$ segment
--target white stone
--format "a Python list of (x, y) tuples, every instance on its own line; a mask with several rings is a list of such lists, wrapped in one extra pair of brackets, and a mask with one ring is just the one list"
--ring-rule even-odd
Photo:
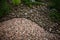
[(26, 16), (28, 13), (25, 13)]

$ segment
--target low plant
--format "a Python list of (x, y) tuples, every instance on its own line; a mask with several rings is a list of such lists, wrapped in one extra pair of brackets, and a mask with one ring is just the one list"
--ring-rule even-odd
[(0, 17), (1, 17), (9, 12), (9, 7), (6, 0), (0, 0)]
[[(50, 11), (50, 14), (49, 15), (52, 20), (56, 22), (60, 22), (60, 10), (59, 12), (60, 8), (60, 0), (50, 0), (49, 2), (49, 6), (50, 10), (51, 10), (53, 11)], [(56, 9), (54, 10), (52, 9)]]
[(60, 10), (60, 0), (50, 0), (49, 2), (51, 3), (49, 3), (51, 8), (56, 8), (54, 9)]
[(21, 2), (21, 0), (12, 0), (12, 4), (15, 5), (19, 5)]
[(43, 3), (41, 2), (36, 1), (38, 0), (22, 0), (23, 3), (29, 6), (34, 5), (38, 5), (42, 4), (43, 6)]
[(54, 11), (56, 10), (51, 10), (49, 15), (52, 21), (56, 22), (60, 22), (60, 13), (58, 12), (56, 11), (58, 10)]

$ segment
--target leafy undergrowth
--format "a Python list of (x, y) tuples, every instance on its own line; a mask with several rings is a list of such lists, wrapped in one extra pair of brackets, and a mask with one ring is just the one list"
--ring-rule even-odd
[[(49, 5), (48, 5), (50, 9), (51, 10), (49, 15), (51, 19), (52, 20), (56, 22), (60, 22), (60, 11), (59, 13), (60, 7), (60, 0), (50, 0), (49, 3)], [(54, 11), (54, 9), (55, 9), (55, 10)]]
[(9, 7), (6, 1), (7, 0), (0, 0), (0, 17), (1, 17), (9, 12)]
[(51, 10), (49, 15), (52, 21), (57, 22), (59, 23), (60, 21), (60, 13), (54, 10)]

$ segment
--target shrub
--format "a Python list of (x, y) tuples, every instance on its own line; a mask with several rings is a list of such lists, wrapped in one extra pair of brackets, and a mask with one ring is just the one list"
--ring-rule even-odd
[(50, 0), (52, 6), (49, 7), (57, 8), (55, 9), (60, 10), (60, 0)]
[(9, 12), (9, 7), (6, 0), (0, 0), (0, 17), (4, 15)]
[(52, 20), (52, 21), (57, 22), (59, 23), (60, 21), (60, 13), (54, 10), (51, 10), (49, 15)]
[[(60, 7), (60, 0), (50, 0), (50, 1), (49, 5), (50, 3), (49, 7), (50, 5), (50, 10), (53, 10), (49, 12), (51, 13), (49, 14), (51, 19), (57, 22), (60, 22), (60, 11), (59, 13)], [(56, 9), (56, 11), (54, 10), (51, 9)]]

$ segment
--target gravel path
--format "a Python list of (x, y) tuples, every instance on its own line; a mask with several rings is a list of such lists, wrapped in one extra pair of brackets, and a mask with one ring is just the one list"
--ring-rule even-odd
[(48, 14), (49, 10), (47, 9), (47, 5), (34, 5), (31, 7), (29, 7), (25, 5), (21, 4), (20, 6), (16, 7), (11, 7), (14, 8), (10, 11), (12, 12), (10, 13), (6, 16), (0, 20), (1, 22), (1, 20), (5, 21), (3, 20), (8, 20), (14, 18), (25, 18), (33, 21), (42, 27), (49, 32), (53, 33), (60, 34), (60, 30), (58, 26), (58, 23), (51, 22), (48, 15), (49, 13)]

